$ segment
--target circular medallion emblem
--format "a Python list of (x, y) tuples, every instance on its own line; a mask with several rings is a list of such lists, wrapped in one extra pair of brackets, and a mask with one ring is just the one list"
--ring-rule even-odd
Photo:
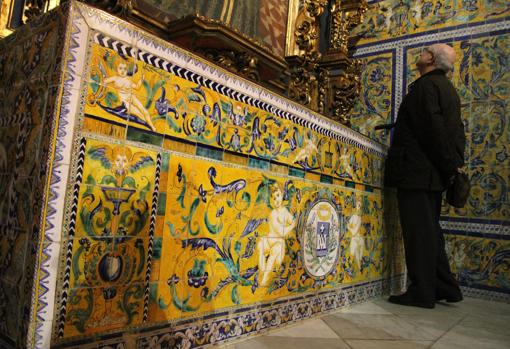
[(334, 270), (337, 261), (340, 243), (340, 219), (335, 205), (331, 202), (327, 200), (320, 200), (311, 204), (305, 215), (302, 231), (302, 246), (304, 267), (307, 273), (314, 278), (318, 278), (325, 277)]

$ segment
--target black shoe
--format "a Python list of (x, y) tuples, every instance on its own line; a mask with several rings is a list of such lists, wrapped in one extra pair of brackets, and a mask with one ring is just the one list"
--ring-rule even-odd
[(417, 300), (415, 299), (407, 293), (397, 296), (390, 296), (388, 300), (389, 302), (401, 305), (419, 307), (431, 309), (435, 307), (435, 303), (434, 302), (424, 301)]

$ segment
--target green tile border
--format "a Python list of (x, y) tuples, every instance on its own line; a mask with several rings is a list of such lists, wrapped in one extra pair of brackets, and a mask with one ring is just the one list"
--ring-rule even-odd
[(196, 155), (213, 159), (222, 161), (223, 159), (223, 150), (218, 149), (197, 144), (196, 151)]

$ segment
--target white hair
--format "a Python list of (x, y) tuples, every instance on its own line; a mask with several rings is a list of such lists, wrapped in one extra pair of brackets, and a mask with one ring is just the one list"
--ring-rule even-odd
[(455, 59), (456, 55), (454, 50), (451, 46), (444, 44), (433, 44), (425, 49), (430, 52), (434, 57), (434, 64), (437, 68), (447, 72), (453, 71)]

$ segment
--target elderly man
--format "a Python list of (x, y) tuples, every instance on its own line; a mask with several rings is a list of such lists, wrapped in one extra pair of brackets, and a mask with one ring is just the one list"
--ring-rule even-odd
[(439, 223), (442, 194), (449, 182), (464, 162), (465, 133), (460, 114), (460, 100), (456, 91), (446, 74), (452, 71), (456, 56), (453, 48), (445, 44), (435, 44), (423, 50), (416, 64), (421, 76), (412, 83), (399, 109), (392, 143), (388, 153), (385, 170), (385, 182), (387, 186), (396, 187), (400, 218), (403, 233), (407, 269), (411, 284), (403, 295), (389, 297), (389, 301), (398, 304), (428, 308), (434, 308), (436, 301), (443, 300), (450, 302), (462, 301), (462, 295), (457, 282), (451, 273), (444, 245), (444, 240)]

